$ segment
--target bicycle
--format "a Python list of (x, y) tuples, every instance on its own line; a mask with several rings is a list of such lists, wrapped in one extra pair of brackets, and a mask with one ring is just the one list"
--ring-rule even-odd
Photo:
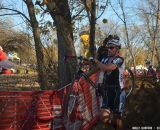
[[(126, 98), (128, 98), (131, 94), (133, 91), (135, 87), (135, 77), (131, 69), (127, 68), (126, 71), (128, 71), (128, 75), (127, 73), (126, 78), (128, 78), (128, 82), (129, 82), (127, 87), (124, 88), (126, 88), (125, 92), (126, 90)], [(126, 83), (126, 80), (125, 81)]]
[[(65, 103), (62, 107), (64, 120), (69, 120), (67, 119), (71, 117), (70, 116), (73, 112), (78, 99), (80, 98), (78, 94), (77, 93), (78, 89), (77, 91), (73, 90), (73, 85), (74, 87), (75, 82), (79, 84), (79, 80), (83, 77), (85, 80), (86, 81), (92, 86), (92, 89), (95, 89), (96, 93), (99, 93), (97, 92), (98, 88), (97, 85), (94, 83), (84, 71), (82, 71), (82, 68), (84, 64), (83, 63), (84, 61), (88, 61), (89, 60), (82, 58), (84, 57), (79, 57), (77, 58), (79, 61), (77, 66), (77, 70), (73, 80), (72, 80), (71, 84), (68, 89), (69, 90), (65, 97)], [(128, 98), (131, 94), (133, 90), (134, 86), (134, 76), (131, 70), (128, 69), (128, 73), (127, 77), (129, 80), (131, 84), (129, 85), (127, 89), (125, 89), (126, 93), (126, 97), (124, 98)], [(85, 102), (86, 105), (89, 102)], [(100, 96), (100, 94), (96, 95), (99, 96)], [(81, 125), (80, 123), (79, 126)], [(92, 62), (93, 64), (93, 61)]]
[[(77, 69), (75, 70), (77, 70), (72, 81), (70, 85), (67, 89), (68, 90), (66, 95), (64, 97), (64, 104), (62, 104), (62, 111), (63, 111), (62, 113), (66, 127), (67, 128), (69, 129), (67, 130), (72, 130), (72, 128), (69, 127), (73, 124), (69, 124), (70, 126), (67, 125), (67, 124), (69, 121), (70, 117), (75, 109), (76, 107), (77, 102), (82, 98), (82, 95), (78, 95), (78, 91), (80, 90), (75, 90), (74, 84), (79, 84), (80, 86), (79, 82), (81, 79), (82, 78), (90, 85), (92, 90), (96, 90), (97, 88), (96, 84), (92, 81), (89, 77), (82, 69), (83, 65), (84, 66), (83, 62), (88, 60), (82, 57), (76, 57), (78, 61)], [(88, 102), (84, 102), (86, 103), (81, 105), (82, 106), (88, 104)], [(81, 121), (79, 125), (78, 124), (79, 128), (81, 125)], [(89, 91), (85, 92), (88, 93), (88, 92)], [(76, 128), (74, 129), (75, 130)]]
[[(121, 94), (124, 90), (125, 91), (125, 95), (124, 96), (126, 97), (122, 97), (125, 101), (125, 103), (127, 99), (128, 100), (131, 94), (132, 93), (133, 93), (135, 86), (135, 77), (131, 69), (128, 68), (124, 71), (128, 73), (126, 74), (125, 75), (125, 80), (126, 84), (125, 84), (126, 86), (122, 90)], [(125, 110), (121, 115), (121, 117), (119, 117), (119, 114), (112, 112), (110, 113), (107, 120), (111, 122), (107, 125), (108, 130), (112, 130), (112, 129), (116, 130), (117, 128), (116, 124), (115, 124), (117, 121), (117, 119), (123, 120), (126, 116)], [(112, 122), (113, 120), (113, 124)]]

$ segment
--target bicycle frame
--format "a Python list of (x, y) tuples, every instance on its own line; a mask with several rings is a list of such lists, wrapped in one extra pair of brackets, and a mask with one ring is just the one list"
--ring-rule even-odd
[(129, 73), (130, 77), (131, 75), (132, 84), (131, 82), (131, 87), (127, 93), (126, 94), (126, 98), (130, 97), (129, 96), (132, 92), (135, 86), (135, 78), (133, 73), (132, 70), (128, 69), (127, 69)]
[[(75, 107), (75, 105), (78, 100), (77, 100), (79, 95), (75, 92), (73, 92), (74, 90), (72, 89), (75, 82), (79, 83), (80, 78), (82, 78), (82, 77), (95, 89), (97, 89), (97, 85), (91, 80), (90, 79), (86, 73), (81, 70), (82, 66), (81, 62), (80, 62), (77, 68), (77, 70), (73, 80), (72, 81), (68, 89), (69, 89), (69, 90), (66, 96), (65, 100), (66, 100), (64, 105), (62, 107), (64, 119), (68, 119), (72, 113)], [(126, 96), (126, 98), (128, 98), (132, 92), (135, 84), (135, 79), (133, 74), (131, 70), (128, 69), (128, 71), (131, 77), (132, 83), (131, 88), (127, 91)]]
[[(71, 83), (69, 87), (69, 90), (66, 96), (66, 101), (64, 105), (62, 106), (63, 114), (64, 118), (66, 118), (70, 115), (67, 114), (69, 113), (71, 114), (73, 110), (75, 102), (76, 102), (76, 97), (75, 95), (71, 95), (72, 91), (72, 87), (73, 87), (75, 81), (80, 81), (78, 80), (82, 77), (84, 77), (84, 78), (87, 82), (91, 84), (92, 87), (96, 89), (97, 88), (95, 83), (91, 80), (89, 78), (86, 73), (82, 71), (82, 64), (83, 58), (81, 57), (77, 59), (81, 60), (80, 61), (78, 64), (77, 70)], [(73, 101), (71, 101), (73, 106), (71, 110), (68, 110), (69, 102), (69, 100), (70, 96), (74, 97)]]

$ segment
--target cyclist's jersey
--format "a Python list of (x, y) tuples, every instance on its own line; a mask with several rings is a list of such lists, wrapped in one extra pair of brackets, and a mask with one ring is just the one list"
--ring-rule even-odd
[(105, 72), (104, 75), (103, 83), (105, 83), (105, 86), (110, 85), (116, 86), (120, 86), (121, 88), (121, 90), (124, 86), (124, 80), (123, 76), (124, 68), (124, 58), (123, 58), (119, 56), (114, 56), (116, 57), (107, 57), (103, 58), (101, 62), (104, 64), (106, 64), (111, 63), (116, 65), (117, 67), (116, 69), (110, 72)]
[(114, 56), (116, 57), (109, 57), (103, 58), (101, 62), (104, 64), (109, 64), (111, 63), (116, 65), (117, 66), (115, 70), (113, 70), (110, 72), (104, 72), (104, 76), (102, 86), (103, 91), (102, 95), (102, 99), (103, 99), (101, 108), (109, 109), (114, 112), (120, 113), (123, 112), (123, 104), (121, 102), (121, 95), (122, 89), (124, 86), (124, 80), (123, 76), (124, 70), (124, 60), (123, 58), (119, 56)]

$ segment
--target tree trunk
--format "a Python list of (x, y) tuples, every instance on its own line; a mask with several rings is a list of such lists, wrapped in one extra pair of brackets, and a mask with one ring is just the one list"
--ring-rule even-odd
[[(152, 64), (154, 67), (155, 63), (155, 57), (156, 53), (157, 39), (158, 34), (159, 20), (159, 15), (160, 5), (160, 1), (158, 0), (157, 2), (158, 8), (157, 6), (156, 17), (156, 24), (155, 22), (156, 26), (155, 24), (155, 29), (153, 28), (154, 31), (153, 34), (154, 32), (153, 36), (154, 34), (153, 39), (153, 50), (151, 58)], [(159, 61), (159, 58), (158, 59)]]
[(151, 60), (153, 67), (155, 64), (155, 55), (156, 49), (155, 51), (156, 45), (156, 39), (154, 37), (153, 41), (152, 46), (153, 44), (153, 48), (152, 51), (153, 49), (151, 56)]
[(133, 62), (131, 63), (133, 63), (134, 73), (135, 75), (136, 73), (136, 65), (135, 58), (132, 52), (132, 48), (130, 46), (130, 42), (129, 38), (127, 25), (125, 21), (124, 23), (126, 36), (127, 42), (127, 44), (126, 45), (131, 56)]
[(159, 52), (157, 46), (156, 49), (156, 56), (158, 64), (158, 66), (156, 67), (160, 68), (160, 57)]
[(36, 55), (37, 59), (37, 63), (38, 67), (37, 66), (38, 73), (38, 77), (41, 89), (46, 89), (48, 87), (47, 80), (47, 76), (45, 70), (44, 60), (44, 56), (42, 48), (42, 44), (40, 38), (40, 30), (38, 26), (38, 23), (35, 16), (34, 6), (32, 0), (26, 0), (26, 4), (28, 9), (30, 19), (30, 23), (33, 30), (33, 34), (35, 43)]
[(66, 45), (62, 36), (61, 37), (61, 32), (57, 27), (58, 46), (58, 60), (59, 58), (58, 63), (58, 69), (59, 85), (62, 86), (63, 86), (71, 82), (71, 78), (70, 74), (69, 69), (66, 63), (67, 61), (67, 59), (65, 59), (65, 55), (67, 54), (66, 49)]
[(123, 17), (122, 19), (121, 17), (115, 10), (114, 8), (114, 11), (124, 24), (125, 31), (126, 37), (126, 42), (125, 46), (126, 46), (129, 52), (129, 53), (131, 56), (133, 63), (132, 61), (134, 69), (134, 73), (136, 73), (136, 65), (135, 58), (133, 54), (130, 42), (129, 37), (128, 29), (127, 26), (126, 15), (124, 9), (124, 4), (123, 6), (124, 2), (125, 1), (121, 0), (122, 1), (119, 0), (119, 3), (122, 13), (122, 17)]
[[(69, 7), (68, 2), (67, 0), (53, 0), (55, 1), (50, 1), (47, 3), (47, 7), (50, 12), (51, 16), (53, 19), (55, 23), (57, 29), (58, 47), (58, 62), (59, 78), (59, 82), (61, 87), (70, 83), (73, 78), (76, 71), (77, 60), (76, 59), (76, 54), (73, 42), (73, 31), (72, 27), (71, 16)], [(64, 58), (66, 57), (66, 59), (64, 62)]]
[(92, 0), (91, 7), (91, 12), (90, 27), (90, 37), (89, 41), (90, 49), (91, 56), (95, 57), (95, 31), (96, 17), (96, 1), (94, 0)]

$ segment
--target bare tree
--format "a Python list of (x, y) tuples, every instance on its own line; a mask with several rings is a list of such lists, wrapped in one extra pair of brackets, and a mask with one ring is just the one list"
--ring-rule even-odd
[(150, 48), (151, 54), (151, 61), (153, 65), (155, 65), (155, 61), (156, 59), (159, 65), (160, 63), (160, 58), (158, 45), (159, 41), (160, 34), (159, 36), (159, 31), (160, 27), (159, 29), (160, 23), (159, 25), (160, 15), (160, 1), (158, 0), (152, 1), (147, 0), (144, 4), (147, 6), (140, 6), (138, 9), (140, 16), (143, 21), (147, 31), (146, 34), (148, 37), (149, 42), (150, 40), (149, 44), (147, 44), (149, 50)]
[(123, 23), (125, 32), (125, 38), (126, 38), (125, 42), (126, 40), (125, 45), (126, 47), (129, 52), (130, 55), (133, 63), (134, 71), (136, 74), (135, 67), (136, 69), (135, 55), (134, 57), (131, 43), (129, 36), (128, 27), (127, 20), (126, 15), (127, 17), (124, 7), (124, 0), (118, 0), (118, 3), (120, 7), (122, 14), (122, 18), (114, 8), (112, 5), (111, 1), (110, 4), (113, 10), (118, 17)]
[(48, 87), (47, 76), (45, 69), (44, 58), (44, 56), (42, 48), (42, 44), (40, 38), (40, 30), (37, 20), (35, 16), (34, 5), (32, 1), (33, 0), (23, 0), (26, 4), (28, 9), (29, 15), (30, 18), (28, 18), (25, 14), (18, 10), (14, 9), (7, 8), (5, 7), (1, 7), (0, 10), (8, 10), (12, 12), (8, 14), (4, 14), (0, 16), (11, 15), (20, 15), (24, 17), (30, 24), (32, 28), (35, 44), (36, 52), (37, 62), (38, 68), (37, 66), (38, 72), (39, 81), (41, 88), (42, 89), (46, 89)]
[[(45, 9), (44, 4), (44, 0), (42, 3), (38, 1), (37, 0), (37, 4), (39, 4), (41, 8), (48, 11), (50, 14), (53, 20), (57, 30), (58, 46), (58, 66), (59, 74), (60, 86), (66, 85), (66, 84), (70, 83), (74, 76), (74, 74), (76, 71), (76, 61), (75, 57), (76, 55), (74, 46), (73, 31), (73, 25), (72, 20), (78, 17), (79, 15), (81, 18), (81, 11), (82, 13), (84, 9), (83, 6), (71, 17), (71, 13), (70, 11), (75, 9), (77, 9), (72, 6), (73, 8), (70, 8), (71, 6), (69, 6), (69, 2), (72, 2), (72, 4), (74, 0), (67, 1), (57, 0), (54, 1), (48, 0), (45, 4), (47, 7), (47, 9)], [(94, 0), (90, 1), (84, 1), (84, 4), (87, 10), (86, 10), (91, 23), (92, 27), (90, 27), (91, 31), (90, 32), (92, 36), (92, 38), (90, 38), (90, 44), (91, 42), (93, 46), (91, 46), (92, 50), (94, 51), (95, 31), (95, 25), (96, 19), (95, 15), (96, 11), (96, 1)], [(67, 62), (64, 62), (64, 58), (65, 56), (68, 57), (67, 60), (68, 58)], [(82, 5), (80, 0), (79, 2), (75, 1), (76, 4), (77, 2), (77, 5)], [(90, 5), (91, 3), (91, 7)]]

